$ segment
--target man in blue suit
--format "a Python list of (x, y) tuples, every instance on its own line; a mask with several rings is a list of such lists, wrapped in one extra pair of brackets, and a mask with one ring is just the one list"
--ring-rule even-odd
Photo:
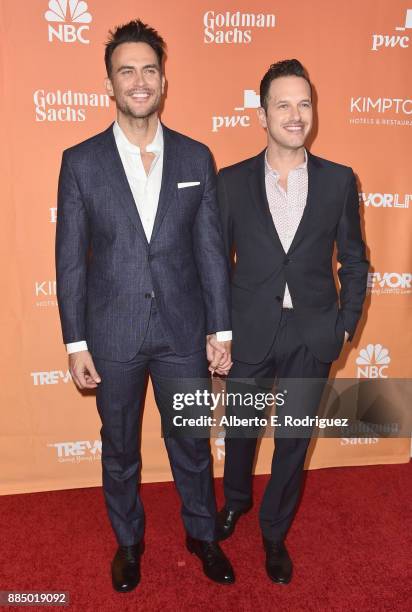
[[(163, 69), (164, 42), (155, 30), (136, 20), (111, 32), (106, 48), (107, 92), (116, 101), (117, 119), (108, 129), (64, 152), (59, 181), (56, 251), (57, 290), (63, 335), (69, 355), (70, 370), (78, 389), (97, 388), (97, 405), (101, 421), (103, 485), (108, 512), (119, 546), (112, 563), (112, 584), (117, 591), (131, 591), (139, 582), (145, 514), (136, 488), (141, 457), (139, 447), (140, 409), (149, 372), (161, 416), (170, 411), (169, 381), (193, 378), (207, 379), (209, 370), (230, 368), (230, 320), (228, 264), (224, 251), (215, 191), (215, 172), (209, 148), (162, 125), (158, 116), (165, 85)], [(215, 582), (228, 583), (235, 581), (231, 566), (215, 539), (216, 510), (211, 471), (210, 442), (205, 438), (168, 436), (165, 441), (176, 485), (182, 501), (182, 515), (187, 537), (186, 546), (202, 560), (204, 573)]]

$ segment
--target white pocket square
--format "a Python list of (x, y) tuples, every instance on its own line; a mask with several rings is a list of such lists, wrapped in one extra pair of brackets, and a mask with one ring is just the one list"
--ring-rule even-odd
[(181, 182), (177, 183), (177, 186), (179, 189), (182, 188), (190, 187), (200, 185), (200, 183), (199, 181), (196, 181), (192, 182)]

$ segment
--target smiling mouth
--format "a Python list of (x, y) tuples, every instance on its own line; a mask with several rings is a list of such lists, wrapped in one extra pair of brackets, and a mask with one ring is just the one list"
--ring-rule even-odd
[(285, 129), (290, 132), (293, 133), (297, 133), (303, 131), (304, 127), (304, 125), (300, 124), (302, 125), (285, 125), (284, 128)]
[(150, 97), (150, 93), (146, 92), (135, 92), (137, 93), (130, 94), (130, 97), (135, 100), (141, 101), (145, 101), (146, 100)]

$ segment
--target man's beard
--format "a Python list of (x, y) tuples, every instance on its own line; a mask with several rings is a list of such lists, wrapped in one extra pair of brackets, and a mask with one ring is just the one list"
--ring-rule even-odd
[(130, 107), (129, 106), (126, 101), (122, 100), (120, 101), (116, 101), (117, 108), (126, 116), (131, 117), (137, 119), (141, 119), (150, 117), (158, 111), (160, 106), (160, 99), (154, 101), (152, 105), (143, 111), (137, 111)]

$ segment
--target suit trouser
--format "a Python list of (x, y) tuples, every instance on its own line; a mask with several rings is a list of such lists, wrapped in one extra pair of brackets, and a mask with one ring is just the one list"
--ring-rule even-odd
[[(261, 363), (251, 364), (235, 361), (229, 374), (229, 386), (231, 379), (255, 379), (257, 385), (260, 378), (265, 380), (265, 385), (277, 379), (279, 383), (278, 389), (282, 389), (282, 379), (323, 379), (307, 383), (311, 386), (311, 393), (307, 396), (303, 393), (297, 393), (298, 400), (302, 405), (296, 406), (296, 412), (288, 401), (284, 409), (285, 414), (290, 412), (301, 415), (315, 416), (330, 369), (331, 364), (321, 362), (312, 355), (303, 343), (294, 320), (293, 310), (283, 309), (281, 318), (274, 342), (267, 356)], [(291, 523), (299, 497), (305, 457), (311, 437), (294, 438), (277, 436), (275, 428), (275, 448), (272, 461), (270, 478), (265, 490), (259, 514), (259, 520), (263, 536), (270, 541), (279, 541), (283, 539)], [(227, 507), (233, 510), (242, 510), (247, 508), (252, 500), (252, 472), (257, 442), (257, 437), (242, 438), (234, 437), (226, 436), (225, 449), (224, 489)], [(295, 385), (296, 381), (291, 381), (291, 391), (299, 391)], [(293, 402), (293, 394), (288, 398)]]
[[(137, 487), (141, 463), (139, 443), (142, 402), (147, 382), (147, 375), (150, 374), (157, 404), (161, 414), (170, 410), (171, 401), (167, 379), (192, 378), (209, 379), (205, 349), (187, 356), (177, 356), (168, 345), (154, 299), (145, 339), (139, 353), (127, 363), (109, 361), (96, 357), (94, 361), (101, 380), (97, 390), (97, 406), (101, 421), (103, 488), (108, 514), (119, 545), (132, 545), (141, 540), (144, 530), (144, 511)], [(165, 443), (173, 475), (182, 503), (182, 517), (186, 531), (194, 537), (203, 540), (214, 540), (216, 509), (211, 468), (210, 440), (184, 437), (165, 437)]]

